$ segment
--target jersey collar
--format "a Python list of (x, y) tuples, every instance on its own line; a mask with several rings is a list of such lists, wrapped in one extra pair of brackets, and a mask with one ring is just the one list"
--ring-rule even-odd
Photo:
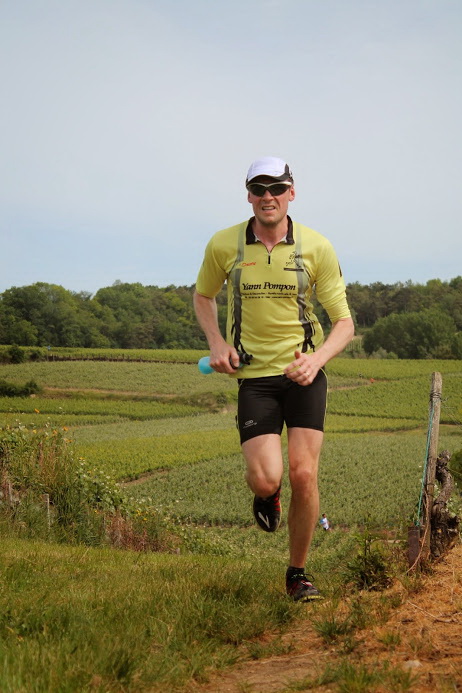
[[(252, 228), (255, 217), (251, 217), (248, 223), (246, 230), (246, 245), (257, 243), (258, 239), (255, 235)], [(294, 244), (293, 231), (293, 224), (290, 216), (287, 216), (288, 222), (288, 230), (286, 235), (283, 240), (289, 245)]]

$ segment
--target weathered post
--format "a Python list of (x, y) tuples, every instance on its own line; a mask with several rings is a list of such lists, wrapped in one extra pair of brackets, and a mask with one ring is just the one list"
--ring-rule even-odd
[(428, 559), (430, 554), (431, 524), (432, 511), (434, 498), (436, 467), (438, 456), (437, 450), (438, 445), (442, 388), (442, 378), (439, 372), (432, 373), (432, 380), (430, 396), (430, 407), (428, 441), (429, 441), (426, 464), (426, 472), (423, 503), (423, 535), (422, 558)]
[(418, 564), (419, 559), (421, 550), (420, 541), (420, 527), (416, 525), (408, 527), (408, 562), (409, 568), (414, 568), (418, 569), (419, 565)]

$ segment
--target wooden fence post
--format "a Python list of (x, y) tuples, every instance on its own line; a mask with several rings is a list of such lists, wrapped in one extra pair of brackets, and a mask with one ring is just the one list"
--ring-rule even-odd
[(442, 388), (442, 378), (439, 372), (432, 373), (432, 382), (430, 396), (429, 441), (426, 465), (426, 472), (423, 503), (423, 536), (422, 559), (428, 559), (430, 555), (431, 523), (432, 511), (434, 499), (434, 493), (436, 469), (438, 454), (438, 445)]
[(416, 525), (408, 527), (408, 562), (409, 568), (416, 568), (417, 571), (419, 567), (419, 560), (421, 551), (420, 536), (420, 527)]

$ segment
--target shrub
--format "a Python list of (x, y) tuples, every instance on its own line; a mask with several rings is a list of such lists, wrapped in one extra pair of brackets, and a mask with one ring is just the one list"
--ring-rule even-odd
[(363, 590), (381, 590), (387, 588), (391, 583), (391, 577), (388, 571), (387, 563), (382, 551), (378, 546), (372, 546), (375, 538), (367, 528), (362, 534), (358, 536), (358, 541), (360, 548), (357, 554), (347, 565), (345, 573), (345, 580), (356, 589)]
[(129, 548), (157, 550), (166, 547), (168, 539), (163, 522), (155, 511), (139, 502), (130, 501), (124, 497), (119, 486), (109, 477), (90, 467), (83, 459), (75, 457), (72, 441), (65, 437), (66, 429), (53, 429), (48, 425), (40, 430), (29, 430), (22, 425), (0, 429), (0, 516), (7, 529), (7, 534), (93, 545), (108, 544)]
[(45, 360), (46, 356), (44, 351), (40, 349), (32, 349), (29, 354), (29, 360), (33, 362), (37, 362)]
[(0, 379), (0, 397), (26, 397), (32, 394), (38, 394), (42, 391), (38, 384), (33, 380), (28, 381), (23, 385), (17, 385), (10, 383), (3, 379)]
[(378, 347), (380, 348), (378, 349), (371, 354), (371, 358), (378, 359), (398, 359), (398, 356), (393, 352), (388, 352), (384, 349), (382, 347)]
[(460, 494), (462, 495), (462, 449), (452, 454), (449, 465), (450, 471), (454, 478), (455, 483), (458, 489)]
[(25, 358), (24, 351), (20, 347), (15, 344), (12, 344), (7, 351), (7, 355), (11, 363), (18, 364), (24, 362)]

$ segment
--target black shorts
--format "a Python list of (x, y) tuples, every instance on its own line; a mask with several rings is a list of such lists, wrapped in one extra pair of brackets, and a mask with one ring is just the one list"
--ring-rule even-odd
[(265, 434), (281, 434), (284, 422), (288, 428), (295, 427), (308, 428), (323, 431), (325, 418), (327, 397), (327, 377), (324, 371), (320, 370), (312, 384), (308, 386), (302, 386), (283, 375), (245, 379), (239, 380), (238, 410), (236, 421), (240, 436), (241, 444), (254, 437)]

